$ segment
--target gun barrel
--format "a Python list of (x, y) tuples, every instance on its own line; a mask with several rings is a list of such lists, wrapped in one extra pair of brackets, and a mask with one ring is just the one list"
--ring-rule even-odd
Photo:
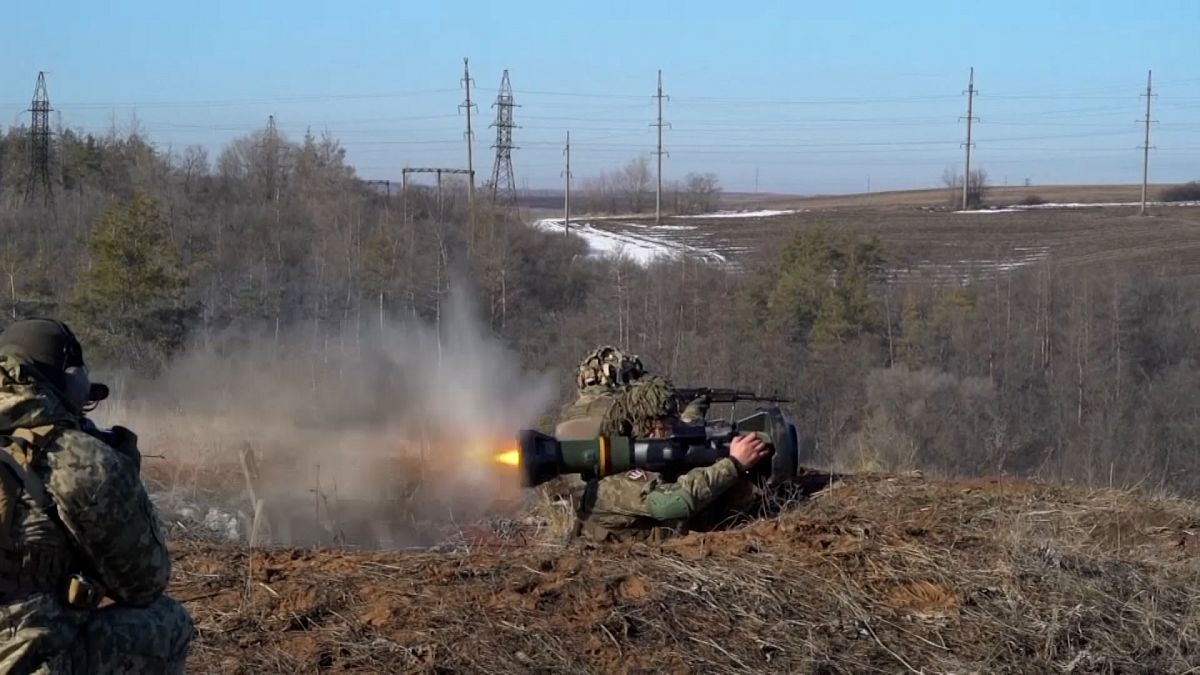
[(675, 393), (680, 400), (690, 401), (701, 397), (706, 398), (712, 403), (735, 403), (744, 401), (755, 402), (790, 403), (792, 400), (776, 396), (761, 395), (753, 391), (722, 388), (702, 388), (676, 388)]

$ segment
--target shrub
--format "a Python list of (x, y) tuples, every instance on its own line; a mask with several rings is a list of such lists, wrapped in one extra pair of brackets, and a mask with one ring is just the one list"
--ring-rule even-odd
[(1163, 190), (1160, 195), (1160, 200), (1166, 202), (1200, 201), (1200, 181), (1193, 181), (1183, 184), (1169, 187)]

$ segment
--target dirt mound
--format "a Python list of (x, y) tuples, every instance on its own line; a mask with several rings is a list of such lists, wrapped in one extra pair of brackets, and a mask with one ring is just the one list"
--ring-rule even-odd
[(1200, 504), (1107, 491), (1093, 492), (1015, 480), (935, 482), (918, 477), (859, 476), (843, 480), (782, 516), (733, 531), (693, 535), (653, 545), (542, 544), (503, 533), (466, 539), (460, 550), (451, 553), (308, 550), (257, 551), (184, 542), (177, 544), (173, 592), (194, 614), (199, 630), (189, 665), (193, 672), (253, 673), (262, 672), (707, 672), (762, 671), (797, 673), (924, 672), (1182, 672), (1200, 665), (1200, 618), (1195, 611), (1200, 574), (1197, 550)]

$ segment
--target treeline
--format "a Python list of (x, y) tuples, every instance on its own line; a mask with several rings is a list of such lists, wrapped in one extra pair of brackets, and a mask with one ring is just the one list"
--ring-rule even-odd
[[(581, 180), (576, 203), (582, 212), (593, 214), (639, 214), (654, 210), (656, 195), (655, 174), (646, 155), (640, 155), (625, 165)], [(712, 173), (689, 173), (680, 181), (664, 182), (661, 207), (665, 213), (685, 215), (713, 212), (718, 207), (722, 190), (718, 177)]]
[(163, 150), (135, 134), (95, 137), (66, 131), (55, 137), (54, 206), (23, 198), (28, 168), (24, 131), (16, 128), (0, 139), (0, 226), (5, 232), (0, 267), (7, 279), (6, 317), (56, 313), (75, 322), (96, 359), (153, 373), (188, 343), (235, 347), (232, 336), (308, 336), (314, 358), (356, 348), (345, 336), (368, 332), (390, 318), (411, 317), (439, 325), (452, 292), (467, 291), (486, 330), (511, 346), (527, 368), (558, 373), (566, 397), (578, 358), (599, 343), (619, 343), (680, 384), (739, 386), (791, 397), (790, 411), (817, 443), (817, 461), (854, 469), (925, 469), (957, 474), (1020, 474), (1104, 484), (1161, 487), (1192, 495), (1200, 493), (1200, 445), (1193, 397), (1200, 384), (1196, 345), (1200, 303), (1190, 281), (1095, 268), (1055, 268), (1050, 261), (1005, 275), (948, 286), (890, 283), (887, 252), (876, 242), (818, 229), (796, 231), (788, 244), (746, 273), (685, 259), (643, 267), (626, 260), (589, 259), (584, 242), (532, 230), (479, 201), (471, 213), (464, 189), (412, 190), (407, 201), (372, 188), (357, 179), (336, 139), (308, 135), (294, 142), (268, 129), (233, 142), (212, 161), (199, 149)]

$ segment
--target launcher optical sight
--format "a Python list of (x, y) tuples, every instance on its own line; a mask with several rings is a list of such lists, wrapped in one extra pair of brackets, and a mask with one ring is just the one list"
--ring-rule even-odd
[(770, 447), (770, 454), (751, 469), (751, 473), (765, 478), (770, 485), (788, 481), (796, 475), (800, 450), (797, 430), (778, 407), (771, 407), (732, 423), (723, 422), (677, 427), (670, 437), (659, 439), (635, 439), (624, 437), (601, 437), (583, 440), (560, 440), (534, 430), (520, 431), (519, 465), (524, 486), (533, 487), (563, 474), (581, 474), (586, 478), (598, 478), (637, 469), (658, 472), (680, 473), (697, 467), (708, 466), (729, 455), (730, 443), (739, 435), (756, 434)]

